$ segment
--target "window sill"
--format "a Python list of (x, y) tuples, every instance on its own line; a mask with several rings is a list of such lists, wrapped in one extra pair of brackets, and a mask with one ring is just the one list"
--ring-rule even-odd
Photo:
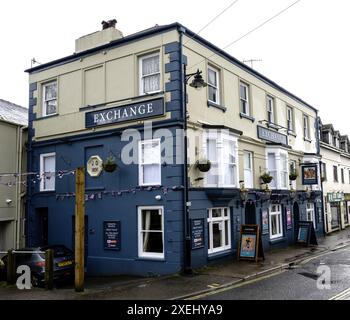
[(105, 190), (105, 187), (88, 187), (90, 188), (86, 188), (85, 191), (93, 191), (98, 190), (96, 191), (102, 190), (100, 191)]
[(304, 137), (304, 141), (307, 142), (311, 143), (313, 141), (311, 139), (307, 138)]
[(209, 261), (218, 259), (229, 255), (233, 253), (232, 249), (231, 248), (229, 249), (225, 249), (225, 250), (213, 253), (208, 253), (208, 259)]
[(46, 116), (42, 116), (34, 120), (34, 121), (38, 121), (50, 118), (53, 118), (58, 116), (60, 115), (56, 113), (56, 114)]
[(293, 137), (297, 137), (296, 133), (294, 131), (290, 131), (288, 130), (287, 134), (293, 136)]
[(227, 108), (226, 107), (215, 103), (209, 100), (207, 102), (207, 106), (209, 107), (213, 107), (219, 109), (224, 112), (228, 111), (227, 110)]
[(134, 260), (139, 261), (149, 261), (164, 262), (166, 261), (164, 257), (160, 258), (154, 257), (149, 257), (145, 256), (145, 257), (142, 256), (137, 258)]
[(245, 114), (241, 112), (240, 113), (240, 117), (241, 119), (244, 118), (249, 120), (253, 122), (253, 123), (255, 122), (255, 118), (249, 115)]
[(273, 245), (285, 242), (287, 239), (286, 237), (279, 237), (281, 238), (270, 239), (269, 244), (272, 245)]
[(280, 128), (280, 127), (272, 123), (269, 123), (268, 121), (267, 126), (269, 128), (270, 128), (274, 129), (278, 131)]

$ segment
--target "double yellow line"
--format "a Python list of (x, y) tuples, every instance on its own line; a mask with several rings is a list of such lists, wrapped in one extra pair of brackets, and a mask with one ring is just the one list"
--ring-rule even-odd
[(350, 288), (342, 292), (329, 299), (330, 300), (345, 300), (350, 299)]

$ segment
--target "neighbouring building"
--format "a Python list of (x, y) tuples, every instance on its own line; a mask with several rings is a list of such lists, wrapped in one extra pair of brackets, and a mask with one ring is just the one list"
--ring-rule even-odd
[(324, 201), (325, 225), (325, 229), (327, 233), (343, 229), (349, 226), (350, 212), (350, 145), (348, 135), (341, 135), (339, 131), (335, 130), (332, 124), (327, 124), (320, 126), (320, 133), (321, 139), (320, 146), (322, 158), (322, 174)]
[(28, 109), (7, 101), (0, 99), (0, 144), (1, 148), (0, 165), (0, 251), (4, 251), (21, 247), (25, 245), (24, 230), (24, 206), (26, 189), (25, 182), (25, 177), (20, 174), (26, 172), (27, 154), (26, 149), (27, 137)]
[[(260, 224), (265, 250), (291, 245), (295, 243), (297, 222), (301, 220), (312, 220), (317, 234), (323, 234), (322, 194), (320, 184), (319, 163), (318, 118), (316, 109), (274, 82), (247, 66), (178, 23), (154, 27), (125, 37), (111, 24), (106, 22), (102, 31), (77, 39), (75, 54), (27, 70), (30, 83), (29, 149), (28, 160), (29, 171), (39, 173), (28, 180), (28, 203), (27, 212), (28, 242), (31, 246), (49, 243), (59, 243), (74, 247), (74, 176), (70, 173), (78, 166), (86, 167), (86, 184), (85, 205), (86, 215), (85, 250), (88, 275), (127, 274), (148, 275), (178, 272), (187, 266), (200, 267), (218, 259), (235, 257), (241, 224)], [(201, 76), (208, 86), (200, 91), (183, 84)], [(118, 167), (112, 174), (102, 169), (104, 161), (115, 159)], [(269, 185), (261, 184), (260, 176), (265, 173), (273, 178)], [(188, 139), (184, 140), (183, 133), (187, 126)], [(289, 180), (290, 175), (298, 176), (296, 180)]]

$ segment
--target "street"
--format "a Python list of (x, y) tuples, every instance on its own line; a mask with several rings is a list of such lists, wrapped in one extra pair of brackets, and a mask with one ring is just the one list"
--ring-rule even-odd
[[(193, 300), (258, 300), (324, 300), (335, 299), (350, 300), (350, 248), (345, 248), (324, 255), (318, 258), (311, 259), (299, 265), (277, 274), (271, 275), (234, 286), (206, 294), (200, 295), (196, 297), (192, 297)], [(321, 275), (326, 276), (325, 270), (330, 270), (330, 288), (324, 288), (328, 281), (322, 282), (319, 278)]]

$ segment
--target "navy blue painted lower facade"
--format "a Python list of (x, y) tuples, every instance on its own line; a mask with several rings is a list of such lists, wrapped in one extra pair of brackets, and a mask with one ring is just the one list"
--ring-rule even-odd
[[(191, 189), (190, 193), (191, 205), (191, 219), (203, 219), (207, 220), (208, 214), (208, 208), (229, 208), (230, 215), (231, 235), (231, 248), (225, 251), (209, 255), (208, 252), (208, 225), (206, 222), (204, 231), (205, 239), (205, 244), (204, 248), (200, 248), (192, 251), (192, 257), (193, 267), (198, 268), (216, 261), (226, 259), (237, 259), (237, 249), (239, 244), (240, 230), (242, 224), (258, 224), (262, 231), (262, 210), (269, 212), (270, 205), (278, 204), (282, 207), (283, 236), (272, 240), (270, 238), (270, 225), (268, 231), (262, 234), (262, 239), (264, 251), (268, 251), (279, 248), (287, 247), (296, 244), (297, 226), (299, 221), (307, 221), (306, 209), (307, 203), (311, 203), (315, 209), (316, 228), (315, 229), (317, 237), (324, 236), (324, 226), (322, 210), (321, 192), (315, 192), (309, 199), (304, 192), (297, 192), (296, 196), (291, 198), (288, 191), (274, 190), (269, 198), (261, 196), (261, 190), (250, 190), (247, 200), (242, 201), (240, 196), (239, 189)], [(287, 210), (290, 210), (292, 219), (291, 225), (287, 226)], [(250, 205), (250, 211), (246, 208)]]
[[(43, 146), (33, 144), (31, 154), (32, 166), (31, 171), (38, 172), (40, 163), (40, 154), (56, 152), (56, 171), (66, 171), (85, 166), (90, 155), (98, 155), (104, 160), (111, 152), (117, 156), (118, 169), (112, 173), (103, 172), (99, 178), (91, 178), (86, 173), (86, 193), (88, 197), (85, 202), (86, 224), (86, 244), (87, 272), (91, 275), (112, 275), (119, 274), (142, 275), (146, 276), (179, 272), (182, 268), (183, 246), (183, 206), (182, 165), (162, 164), (162, 187), (148, 188), (138, 188), (138, 164), (124, 165), (120, 159), (120, 154), (123, 146), (129, 142), (123, 142), (118, 134), (101, 137), (90, 136), (85, 139), (69, 142), (54, 141), (50, 144)], [(27, 229), (28, 238), (27, 246), (41, 246), (43, 239), (41, 214), (44, 210), (48, 216), (48, 244), (63, 244), (70, 248), (74, 245), (73, 229), (74, 223), (75, 197), (71, 196), (75, 191), (75, 176), (71, 174), (56, 178), (56, 190), (52, 192), (39, 192), (39, 182), (30, 182), (30, 196), (28, 200)], [(164, 206), (164, 260), (152, 260), (138, 257), (138, 206)], [(103, 221), (120, 221), (121, 229), (121, 251), (104, 250)], [(175, 126), (167, 129), (174, 130), (179, 128)], [(155, 200), (160, 195), (162, 200)]]

